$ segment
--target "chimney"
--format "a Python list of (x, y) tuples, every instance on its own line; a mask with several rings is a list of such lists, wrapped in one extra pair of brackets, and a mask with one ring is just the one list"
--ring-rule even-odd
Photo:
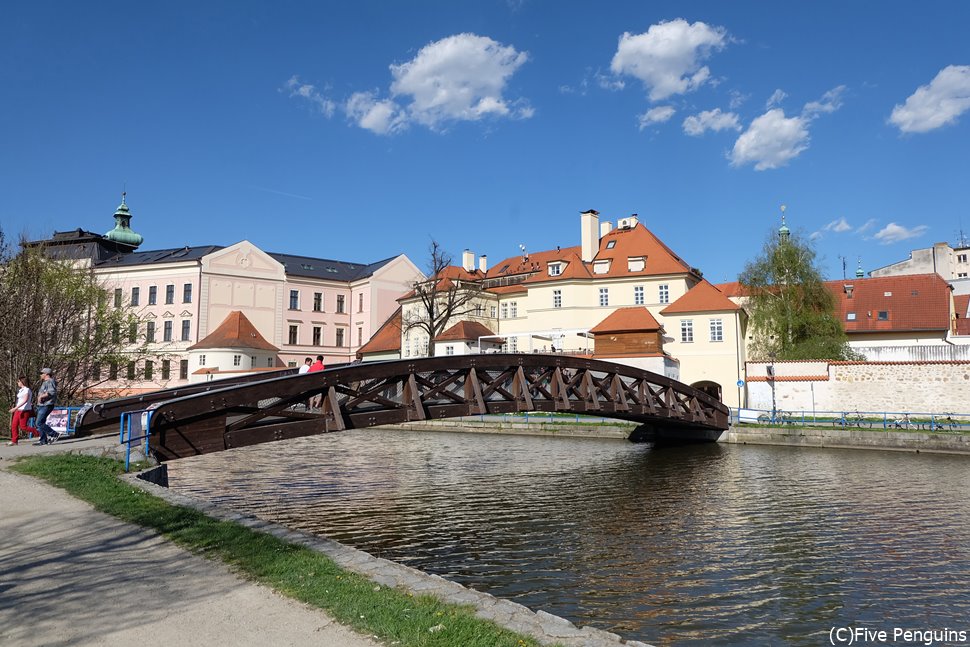
[(612, 231), (612, 223), (609, 221), (605, 221), (600, 224), (600, 238), (604, 237)]
[(474, 265), (475, 255), (471, 250), (465, 249), (462, 255), (462, 266), (464, 270), (471, 272), (475, 269)]
[(592, 262), (598, 251), (599, 245), (599, 239), (598, 235), (599, 227), (599, 220), (597, 211), (591, 209), (581, 213), (581, 260), (586, 263)]
[(479, 269), (483, 274), (487, 272), (487, 255), (482, 254), (479, 260)]

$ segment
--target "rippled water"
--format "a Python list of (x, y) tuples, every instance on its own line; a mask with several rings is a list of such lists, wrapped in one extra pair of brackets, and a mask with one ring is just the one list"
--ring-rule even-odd
[(890, 452), (711, 445), (656, 449), (624, 441), (360, 430), (259, 446), (170, 463), (171, 486), (296, 528), (328, 536), (367, 551), (557, 615), (654, 644), (823, 644), (831, 626), (866, 625), (876, 628), (966, 629), (970, 611), (970, 464), (968, 457)]

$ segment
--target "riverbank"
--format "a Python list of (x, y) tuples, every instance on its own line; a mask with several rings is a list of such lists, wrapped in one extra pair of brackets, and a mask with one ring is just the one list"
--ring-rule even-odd
[(718, 441), (727, 444), (752, 444), (826, 448), (871, 449), (893, 451), (959, 454), (970, 455), (970, 433), (856, 429), (822, 429), (816, 428), (733, 426), (722, 434)]

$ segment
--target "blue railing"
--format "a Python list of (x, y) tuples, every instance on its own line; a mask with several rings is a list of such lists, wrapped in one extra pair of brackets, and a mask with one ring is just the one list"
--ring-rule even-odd
[[(55, 406), (51, 411), (46, 421), (51, 428), (63, 435), (73, 436), (76, 431), (77, 414), (86, 407), (78, 406), (66, 406), (68, 407)], [(36, 429), (36, 421), (35, 417), (31, 417), (28, 421), (28, 426)]]
[(798, 411), (730, 408), (730, 424), (754, 424), (833, 427), (847, 429), (917, 430), (940, 432), (970, 432), (970, 413), (901, 411), (808, 411), (804, 410)]
[(131, 448), (142, 440), (144, 455), (148, 455), (151, 416), (153, 410), (147, 409), (137, 411), (125, 412), (121, 414), (119, 443), (125, 445), (125, 471), (129, 472)]

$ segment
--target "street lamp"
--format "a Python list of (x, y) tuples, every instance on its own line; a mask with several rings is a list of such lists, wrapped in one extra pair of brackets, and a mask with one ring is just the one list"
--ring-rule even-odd
[(773, 425), (776, 421), (776, 416), (777, 408), (776, 410), (775, 377), (775, 372), (774, 361), (776, 357), (774, 353), (770, 353), (769, 358), (771, 362), (767, 369), (768, 376), (771, 388), (772, 398), (771, 421)]

